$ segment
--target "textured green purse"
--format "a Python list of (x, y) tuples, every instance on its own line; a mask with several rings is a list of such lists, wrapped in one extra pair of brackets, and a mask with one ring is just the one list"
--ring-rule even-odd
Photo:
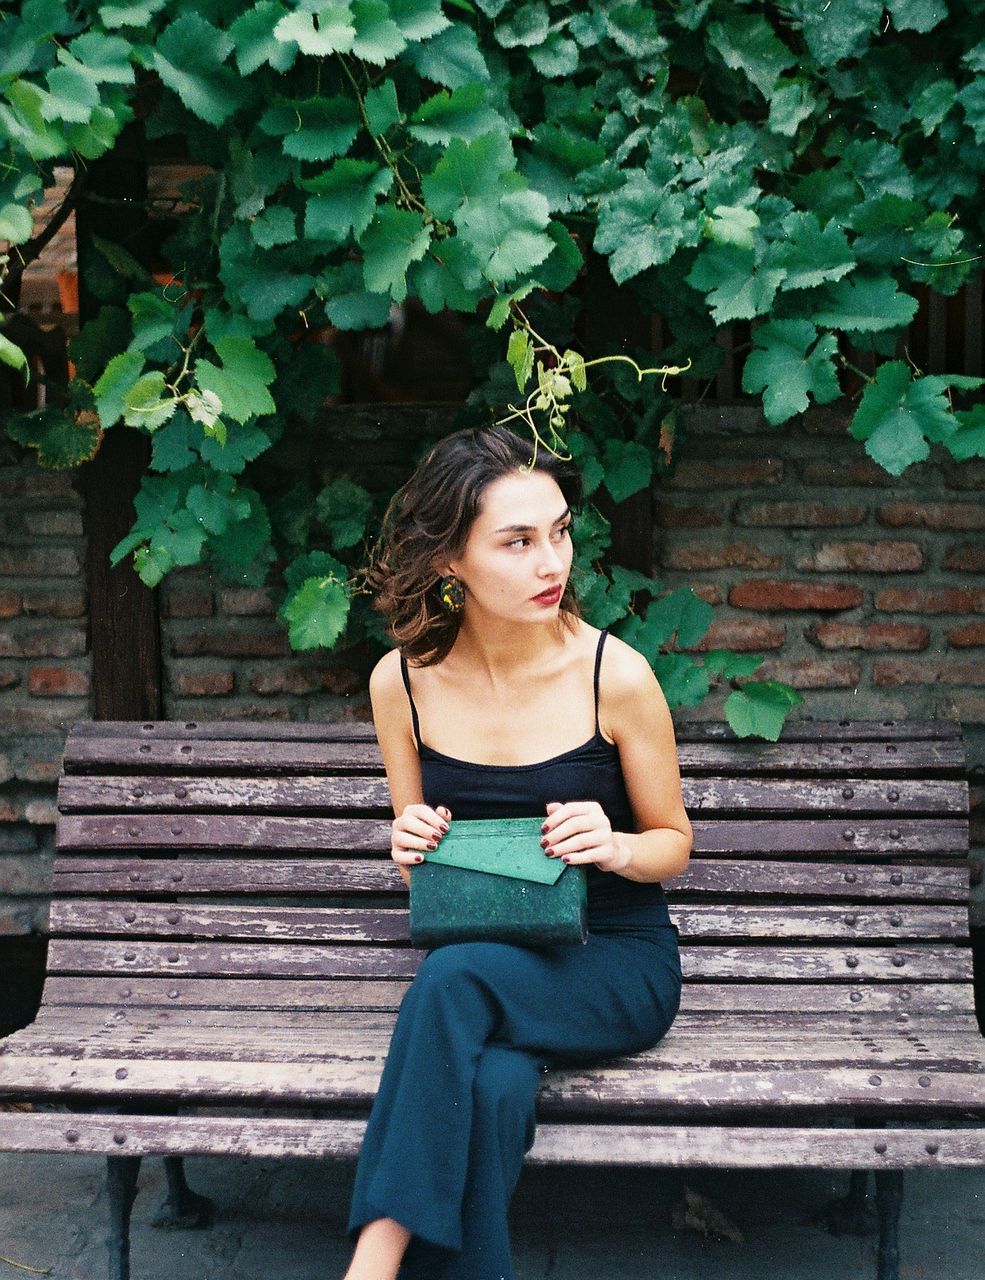
[(542, 818), (531, 818), (453, 821), (437, 850), (427, 852), (425, 862), (410, 868), (410, 934), (413, 947), (434, 948), (450, 942), (483, 940), (509, 942), (532, 946), (587, 942), (587, 889), (585, 869), (547, 857), (540, 844)]

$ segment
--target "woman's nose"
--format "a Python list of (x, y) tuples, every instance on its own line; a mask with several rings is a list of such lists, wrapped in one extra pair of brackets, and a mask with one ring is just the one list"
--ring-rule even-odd
[(542, 552), (541, 563), (541, 573), (548, 575), (555, 575), (563, 571), (564, 567), (564, 563), (557, 549), (553, 546), (549, 544), (544, 547)]

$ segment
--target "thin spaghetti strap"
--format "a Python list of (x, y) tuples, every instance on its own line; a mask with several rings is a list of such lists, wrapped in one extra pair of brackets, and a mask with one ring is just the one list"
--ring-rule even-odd
[(413, 726), (415, 737), (419, 751), (422, 747), (418, 712), (411, 691), (408, 668), (405, 656), (401, 652), (400, 657), (400, 664), (401, 672), (411, 709)]
[(598, 642), (595, 662), (594, 677), (595, 721), (595, 730), (597, 735), (601, 733), (599, 721), (599, 681), (602, 652), (606, 636), (608, 632), (608, 628), (604, 628), (600, 633)]

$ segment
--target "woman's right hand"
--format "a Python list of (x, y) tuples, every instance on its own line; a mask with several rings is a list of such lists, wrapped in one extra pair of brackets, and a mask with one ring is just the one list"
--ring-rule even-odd
[(422, 804), (412, 804), (405, 807), (402, 812), (392, 823), (391, 858), (401, 866), (415, 865), (425, 860), (427, 852), (436, 849), (439, 841), (449, 828), (451, 813), (445, 806), (435, 808)]

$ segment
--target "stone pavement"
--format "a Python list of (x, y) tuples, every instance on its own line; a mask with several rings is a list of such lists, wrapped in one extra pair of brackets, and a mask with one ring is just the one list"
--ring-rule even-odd
[[(565, 1169), (528, 1167), (523, 1172), (511, 1212), (517, 1280), (837, 1280), (875, 1280), (875, 1238), (834, 1237), (812, 1220), (829, 1197), (848, 1189), (846, 1172)], [(144, 1160), (133, 1218), (132, 1269), (134, 1280), (340, 1280), (350, 1254), (343, 1230), (355, 1164), (213, 1158), (187, 1161), (189, 1184), (216, 1200), (216, 1223), (210, 1231), (170, 1233), (153, 1230), (149, 1222), (163, 1197), (164, 1179), (160, 1159)], [(31, 1280), (35, 1267), (53, 1280), (105, 1280), (106, 1203), (102, 1157), (1, 1155), (0, 1163), (0, 1280)], [(901, 1234), (901, 1280), (985, 1280), (985, 1177), (980, 1170), (909, 1171), (906, 1176)], [(705, 1239), (692, 1231), (672, 1229), (670, 1211), (685, 1184), (707, 1195), (745, 1234), (744, 1244)]]

